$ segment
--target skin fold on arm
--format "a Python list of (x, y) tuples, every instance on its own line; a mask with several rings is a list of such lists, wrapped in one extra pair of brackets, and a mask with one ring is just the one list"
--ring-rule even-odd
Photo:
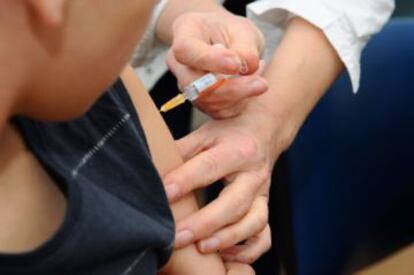
[[(154, 163), (161, 176), (162, 176), (183, 163), (173, 138), (159, 113), (147, 92), (135, 75), (131, 68), (127, 68), (122, 75), (122, 79), (129, 92), (140, 118), (142, 124), (145, 131)], [(161, 274), (197, 275), (208, 274), (213, 274), (218, 275), (226, 273), (224, 265), (220, 257), (216, 254), (203, 255), (197, 250), (195, 245), (191, 245), (175, 251), (168, 265)], [(198, 210), (198, 204), (194, 195), (190, 194), (172, 205), (172, 209), (176, 222)]]

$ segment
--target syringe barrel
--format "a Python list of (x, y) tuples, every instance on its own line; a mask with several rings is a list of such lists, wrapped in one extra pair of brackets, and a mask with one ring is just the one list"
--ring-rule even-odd
[(221, 80), (224, 78), (219, 76), (213, 73), (209, 73), (196, 80), (189, 85), (185, 87), (183, 93), (187, 100), (192, 101), (194, 101), (199, 97), (200, 93), (201, 93), (208, 90), (215, 85)]

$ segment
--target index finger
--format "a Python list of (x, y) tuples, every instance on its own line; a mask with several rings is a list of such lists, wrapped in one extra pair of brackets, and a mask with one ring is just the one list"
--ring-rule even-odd
[(183, 196), (196, 189), (210, 185), (218, 180), (236, 172), (242, 168), (249, 160), (240, 156), (233, 148), (226, 143), (220, 143), (194, 156), (179, 167), (165, 176), (164, 180), (168, 197), (170, 202), (174, 202)]
[[(178, 62), (197, 70), (207, 71), (226, 74), (239, 74), (242, 68), (242, 64), (240, 58), (236, 52), (225, 47), (217, 47), (211, 44), (210, 33), (206, 34), (202, 29), (187, 22), (182, 22), (178, 27), (174, 28), (174, 39), (171, 48), (175, 58)], [(225, 45), (227, 41), (216, 41), (216, 43), (221, 43)]]
[(178, 37), (173, 41), (172, 50), (177, 61), (182, 64), (198, 70), (213, 72), (231, 75), (239, 74), (242, 69), (242, 63), (240, 58), (236, 52), (223, 47), (217, 47), (206, 41), (203, 41), (200, 37), (192, 36), (188, 36), (184, 37)]
[[(230, 224), (240, 221), (246, 214), (252, 206), (252, 204), (257, 194), (261, 182), (254, 176), (248, 173), (237, 176), (234, 182), (226, 186), (224, 190), (220, 194), (218, 198), (197, 212), (179, 222), (177, 226), (176, 247), (179, 248), (187, 245), (192, 242), (207, 238), (220, 229)], [(184, 237), (189, 232), (191, 232), (193, 237), (190, 239)]]

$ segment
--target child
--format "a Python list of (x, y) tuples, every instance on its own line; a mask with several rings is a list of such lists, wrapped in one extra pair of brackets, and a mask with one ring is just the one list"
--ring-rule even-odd
[[(1, 0), (0, 8), (0, 166), (0, 274), (153, 274), (168, 261), (173, 245), (173, 223), (160, 178), (150, 158), (149, 146), (159, 173), (165, 173), (180, 161), (171, 145), (172, 141), (137, 82), (128, 70), (103, 96), (102, 91), (114, 81), (126, 63), (133, 48), (144, 29), (153, 1), (148, 0), (130, 1), (108, 0), (93, 1), (71, 0)], [(167, 274), (223, 274), (227, 271), (217, 255), (201, 256), (192, 245), (176, 253), (169, 265), (163, 272)], [(194, 210), (196, 205), (193, 197), (188, 197), (175, 208), (176, 216), (185, 215)], [(243, 266), (233, 265), (227, 273), (244, 274)], [(160, 157), (163, 149), (171, 159)], [(128, 89), (135, 92), (133, 97), (129, 97)], [(153, 138), (159, 135), (163, 137), (160, 141)], [(149, 139), (144, 139), (144, 129)], [(140, 117), (145, 128), (141, 128)], [(134, 107), (138, 107), (139, 116)]]

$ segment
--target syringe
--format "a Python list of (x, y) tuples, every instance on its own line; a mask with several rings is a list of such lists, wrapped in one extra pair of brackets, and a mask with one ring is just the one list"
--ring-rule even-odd
[(222, 75), (218, 75), (211, 73), (209, 73), (194, 81), (183, 89), (182, 93), (179, 94), (175, 97), (170, 100), (161, 107), (160, 112), (167, 112), (182, 104), (187, 100), (192, 102), (199, 98), (203, 93), (207, 93), (216, 89), (226, 82), (226, 78)]

